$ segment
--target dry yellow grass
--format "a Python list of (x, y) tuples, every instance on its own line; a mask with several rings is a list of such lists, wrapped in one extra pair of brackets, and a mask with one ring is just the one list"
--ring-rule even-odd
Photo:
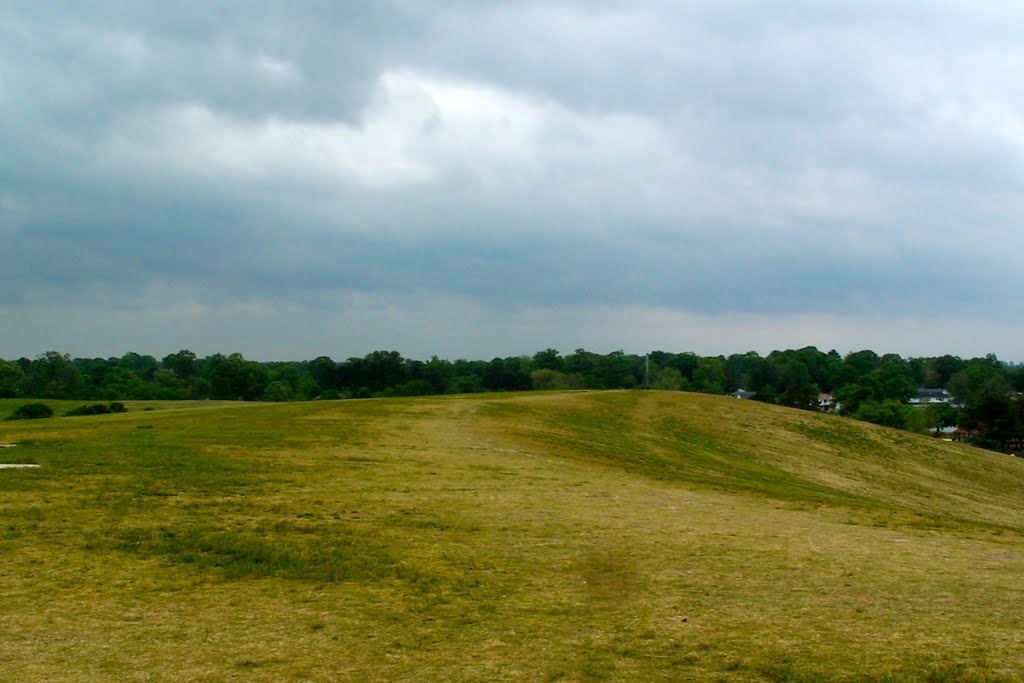
[(4, 457), (37, 462), (42, 468), (0, 472), (0, 581), (0, 681), (642, 680), (801, 681), (988, 681), (1021, 679), (1024, 468), (1018, 460), (835, 418), (698, 395), (654, 392), (610, 392), (463, 397), (197, 408), (1, 425), (0, 440), (21, 442)]

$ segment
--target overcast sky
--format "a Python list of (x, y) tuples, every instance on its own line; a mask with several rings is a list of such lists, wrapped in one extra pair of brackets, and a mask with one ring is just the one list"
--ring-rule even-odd
[(1017, 2), (782, 1), (483, 2), (57, 1), (0, 3), (0, 358), (33, 357), (51, 348), (79, 356), (235, 352), (260, 360), (341, 359), (379, 349), (400, 350), (406, 357), (489, 358), (541, 350), (744, 352), (807, 346), (920, 355), (996, 353), (1005, 360), (1022, 360), (1024, 243), (1024, 8)]

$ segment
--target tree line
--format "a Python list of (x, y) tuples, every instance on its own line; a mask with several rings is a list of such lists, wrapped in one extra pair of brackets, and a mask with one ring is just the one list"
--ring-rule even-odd
[[(579, 349), (566, 356), (551, 348), (533, 354), (484, 360), (408, 359), (396, 351), (378, 351), (339, 362), (324, 355), (309, 361), (259, 362), (246, 359), (239, 353), (201, 357), (185, 349), (158, 359), (132, 352), (112, 358), (77, 358), (52, 350), (32, 359), (0, 360), (0, 397), (118, 401), (123, 400), (187, 400), (204, 399), (270, 401), (387, 397), (525, 390), (646, 388), (724, 394), (740, 389), (756, 392), (753, 400), (817, 411), (819, 394), (831, 394), (844, 415), (888, 426), (924, 432), (952, 424), (978, 431), (980, 440), (1001, 443), (1024, 434), (1022, 403), (1014, 392), (1024, 391), (1024, 366), (1002, 362), (995, 355), (966, 359), (950, 355), (908, 358), (866, 350), (841, 354), (810, 347), (793, 350), (713, 356), (655, 351), (645, 356), (615, 351), (604, 355)], [(906, 403), (920, 388), (948, 390), (962, 409), (943, 403), (917, 410)]]

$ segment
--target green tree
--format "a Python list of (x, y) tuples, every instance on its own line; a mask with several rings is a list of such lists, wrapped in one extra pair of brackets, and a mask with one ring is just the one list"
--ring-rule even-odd
[(415, 396), (424, 396), (434, 394), (433, 386), (426, 379), (414, 379), (407, 382), (388, 388), (376, 393), (374, 397), (392, 397)]
[(174, 372), (177, 377), (187, 382), (199, 374), (199, 364), (195, 353), (187, 349), (183, 349), (174, 354), (170, 354), (164, 357), (161, 362), (161, 366)]
[(338, 365), (332, 358), (325, 356), (320, 356), (308, 363), (308, 372), (319, 387), (321, 392), (331, 389), (336, 389), (340, 386), (338, 382)]
[(284, 402), (289, 400), (291, 392), (287, 384), (279, 380), (269, 382), (264, 391), (263, 400), (274, 402)]
[(831, 390), (833, 376), (842, 362), (838, 353), (833, 350), (828, 353), (824, 353), (813, 346), (809, 346), (799, 349), (792, 354), (800, 361), (808, 371), (810, 376), (810, 383), (824, 391)]
[(67, 354), (62, 354), (56, 351), (47, 351), (32, 362), (29, 380), (29, 392), (33, 397), (44, 398), (75, 398), (82, 385), (81, 377)]
[(858, 383), (848, 383), (833, 391), (833, 399), (839, 408), (839, 412), (844, 415), (855, 415), (862, 404), (870, 402), (874, 400), (874, 395), (871, 387), (867, 385)]
[[(773, 353), (768, 359), (774, 367), (778, 378), (776, 389), (778, 395), (777, 404), (808, 410), (817, 410), (818, 386), (814, 383), (810, 372), (802, 360), (800, 352), (784, 352), (779, 354)], [(810, 346), (816, 354), (816, 349)]]
[(833, 390), (848, 384), (858, 383), (880, 364), (880, 359), (874, 351), (868, 350), (863, 350), (847, 354), (835, 369), (832, 386)]
[(576, 374), (583, 377), (585, 387), (589, 389), (604, 388), (599, 372), (600, 364), (600, 357), (595, 354), (578, 347), (573, 354), (564, 359), (564, 371), (570, 374)]
[(907, 415), (903, 428), (914, 433), (925, 434), (929, 433), (929, 421), (928, 416), (924, 410), (918, 409), (911, 409)]
[(901, 362), (886, 358), (876, 370), (872, 371), (868, 377), (873, 394), (874, 400), (879, 401), (890, 399), (905, 403), (914, 394), (915, 388), (908, 375), (906, 365)]
[(450, 383), (453, 371), (453, 365), (449, 361), (441, 359), (434, 355), (427, 362), (423, 364), (419, 374), (420, 378), (424, 379), (432, 385), (434, 394), (442, 394), (446, 392)]
[(927, 428), (937, 433), (943, 428), (957, 426), (959, 422), (959, 411), (947, 403), (934, 403), (926, 406), (923, 411), (926, 418), (926, 424)]
[(726, 380), (725, 371), (725, 365), (723, 359), (716, 357), (701, 357), (697, 362), (693, 377), (694, 388), (699, 392), (713, 394), (723, 394)]
[(689, 352), (674, 354), (661, 351), (654, 351), (649, 354), (650, 362), (658, 367), (672, 367), (678, 369), (684, 381), (684, 386), (693, 382), (693, 378), (699, 358), (696, 354)]
[(534, 366), (539, 369), (546, 370), (563, 371), (564, 367), (564, 362), (557, 349), (549, 348), (534, 354), (533, 359)]
[(963, 369), (952, 376), (947, 385), (949, 392), (959, 399), (969, 404), (974, 403), (979, 395), (984, 392), (988, 392), (1005, 395), (1011, 388), (1004, 366), (994, 354), (989, 354), (984, 357), (971, 359)]
[(777, 403), (781, 405), (805, 410), (818, 411), (818, 389), (816, 385), (810, 384), (800, 384), (788, 387), (782, 394), (778, 396)]
[(267, 372), (267, 378), (269, 383), (279, 382), (285, 387), (288, 398), (285, 400), (291, 400), (297, 392), (301, 380), (305, 374), (303, 365), (296, 362), (278, 362), (264, 365)]
[(778, 380), (775, 369), (769, 361), (753, 351), (742, 354), (732, 354), (726, 361), (726, 390), (732, 390), (741, 389), (752, 390), (768, 385), (774, 387)]
[(17, 397), (19, 393), (21, 385), (24, 379), (24, 374), (20, 367), (15, 363), (0, 359), (0, 398), (10, 398)]
[(533, 371), (531, 374), (531, 383), (534, 390), (559, 390), (578, 389), (582, 388), (583, 383), (581, 378), (577, 375), (570, 375), (551, 369), (542, 368)]
[(188, 398), (190, 392), (188, 384), (175, 373), (171, 368), (161, 367), (154, 372), (152, 381), (153, 391), (153, 397), (160, 400), (178, 400)]
[(927, 388), (944, 388), (950, 380), (952, 376), (966, 368), (967, 362), (958, 357), (946, 354), (940, 357), (929, 359), (926, 364), (923, 386)]
[(532, 362), (529, 358), (515, 357), (495, 358), (486, 364), (482, 378), (482, 386), (490, 391), (513, 391), (529, 389), (532, 385), (531, 374), (533, 369)]
[(93, 359), (75, 358), (72, 363), (80, 375), (82, 385), (78, 393), (80, 398), (101, 398), (107, 375), (113, 368), (117, 367), (118, 359), (91, 358)]
[(155, 372), (160, 366), (154, 357), (147, 355), (143, 355), (133, 352), (129, 352), (122, 356), (117, 365), (128, 368), (134, 374), (146, 382), (151, 380)]
[(652, 389), (677, 391), (683, 389), (683, 378), (681, 373), (676, 367), (660, 367), (655, 374), (651, 387)]
[(451, 378), (446, 389), (447, 394), (457, 394), (474, 393), (483, 391), (482, 381), (483, 373), (487, 365), (484, 361), (474, 360), (458, 359), (451, 363)]
[(893, 399), (888, 399), (880, 402), (872, 401), (862, 403), (854, 415), (855, 419), (861, 420), (884, 426), (901, 429), (906, 425), (909, 411), (915, 410), (910, 406)]
[(146, 382), (125, 365), (117, 364), (106, 373), (100, 397), (109, 400), (119, 400), (132, 399), (136, 400), (156, 398), (157, 387)]
[(218, 353), (204, 360), (203, 371), (210, 385), (210, 396), (215, 399), (228, 400), (260, 400), (267, 384), (267, 372), (263, 366), (253, 361), (248, 361), (238, 352), (226, 357)]
[(979, 429), (982, 433), (982, 439), (997, 444), (1019, 434), (1020, 430), (1019, 411), (1015, 410), (1015, 405), (1006, 392), (987, 388), (976, 393), (972, 400), (962, 412), (962, 425), (968, 428)]

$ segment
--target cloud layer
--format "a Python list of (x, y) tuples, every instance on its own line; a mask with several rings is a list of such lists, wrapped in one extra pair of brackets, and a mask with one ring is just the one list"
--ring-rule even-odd
[(1021, 216), (1024, 91), (1019, 83), (1024, 12), (1008, 2), (911, 8), (884, 3), (631, 3), (380, 3), (361, 11), (330, 3), (54, 3), (10, 3), (0, 8), (0, 264), (0, 357), (31, 355), (56, 346), (78, 355), (240, 349), (260, 359), (362, 354), (373, 348), (397, 348), (410, 355), (491, 356), (534, 351), (543, 347), (723, 352), (791, 345), (970, 354), (992, 351), (1019, 359)]

